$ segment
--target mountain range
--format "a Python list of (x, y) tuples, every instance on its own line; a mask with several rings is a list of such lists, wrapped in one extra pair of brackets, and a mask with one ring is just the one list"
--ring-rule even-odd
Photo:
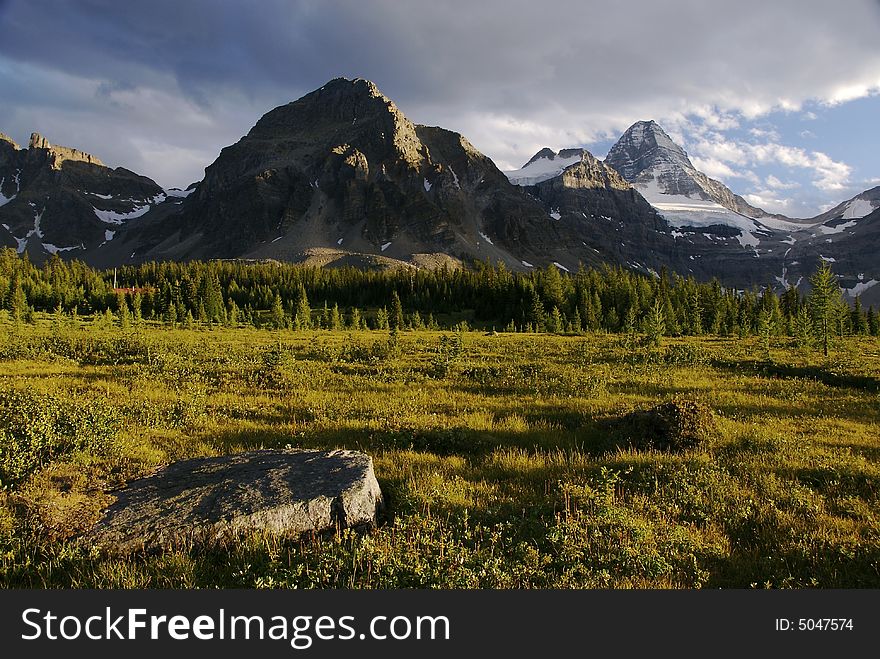
[(880, 299), (880, 187), (869, 190), (812, 219), (794, 219), (764, 212), (695, 168), (685, 151), (654, 121), (639, 121), (629, 128), (601, 161), (583, 148), (542, 149), (518, 170), (503, 172), (460, 134), (441, 128), (413, 124), (371, 81), (339, 78), (291, 103), (272, 109), (238, 142), (223, 149), (202, 180), (185, 189), (164, 190), (150, 179), (121, 168), (110, 169), (94, 156), (75, 149), (57, 146), (35, 132), (24, 149), (0, 132), (0, 243), (39, 261), (55, 254), (103, 267), (157, 260), (222, 259), (272, 259), (328, 266), (389, 267), (455, 267), (481, 258), (503, 263), (517, 272), (552, 265), (569, 272), (584, 265), (616, 264), (655, 275), (663, 268), (703, 280), (717, 278), (726, 286), (742, 289), (768, 285), (778, 288), (803, 285), (820, 258), (830, 262), (849, 296), (862, 295), (867, 305)]

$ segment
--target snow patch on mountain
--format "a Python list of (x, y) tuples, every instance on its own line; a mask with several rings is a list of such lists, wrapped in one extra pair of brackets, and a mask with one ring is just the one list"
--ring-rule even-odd
[(49, 253), (53, 255), (63, 252), (70, 251), (83, 248), (80, 245), (68, 247), (58, 247), (52, 244), (43, 242), (42, 245), (45, 250)]
[(868, 200), (857, 198), (848, 203), (841, 218), (841, 219), (852, 220), (859, 219), (868, 215), (874, 211), (878, 206)]
[(558, 176), (568, 167), (582, 161), (583, 155), (579, 153), (577, 154), (562, 158), (556, 154), (534, 159), (518, 170), (505, 171), (504, 173), (512, 184), (523, 186), (535, 185), (541, 182)]
[(172, 188), (164, 190), (167, 197), (181, 198), (185, 198), (192, 194), (195, 190), (195, 188), (190, 189), (186, 190), (182, 190), (178, 188)]
[(857, 220), (852, 220), (836, 226), (828, 226), (827, 224), (821, 225), (818, 228), (821, 233), (825, 235), (842, 233), (846, 229), (854, 227), (858, 224)]
[(871, 279), (870, 281), (864, 282), (860, 282), (851, 288), (845, 289), (850, 297), (854, 298), (862, 294), (867, 290), (880, 283), (877, 279)]
[(96, 216), (102, 221), (109, 224), (115, 224), (120, 225), (128, 220), (140, 217), (147, 213), (151, 209), (151, 205), (148, 204), (143, 206), (135, 206), (131, 212), (125, 213), (119, 213), (115, 211), (107, 210), (94, 209)]

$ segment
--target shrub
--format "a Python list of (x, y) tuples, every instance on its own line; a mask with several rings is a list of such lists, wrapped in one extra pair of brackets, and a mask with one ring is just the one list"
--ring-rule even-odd
[(684, 343), (684, 344), (669, 345), (664, 356), (664, 361), (668, 364), (682, 366), (693, 366), (704, 365), (709, 362), (709, 356), (706, 350), (700, 345), (696, 343)]
[(48, 462), (76, 452), (104, 453), (109, 449), (117, 428), (117, 417), (109, 407), (100, 401), (76, 402), (48, 394), (37, 394), (15, 390), (0, 391), (0, 486), (6, 488), (15, 485)]
[(640, 410), (634, 411), (611, 423), (613, 436), (619, 440), (636, 449), (645, 450), (653, 449), (671, 452), (684, 450), (695, 447), (711, 439), (718, 431), (717, 423), (713, 412), (707, 405), (698, 401), (683, 399), (675, 399), (645, 411)]

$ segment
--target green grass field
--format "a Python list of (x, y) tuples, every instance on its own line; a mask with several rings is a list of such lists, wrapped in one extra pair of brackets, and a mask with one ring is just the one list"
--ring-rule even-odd
[[(174, 330), (154, 326), (128, 332), (56, 325), (47, 315), (34, 326), (0, 325), (0, 474), (0, 584), (11, 587), (554, 588), (879, 587), (880, 579), (880, 341), (872, 337), (836, 341), (829, 358), (775, 338), (768, 355), (758, 339), (714, 338), (666, 339), (658, 350), (627, 347), (625, 336), (404, 332), (393, 342), (387, 332), (279, 332), (250, 329)], [(304, 540), (252, 537), (228, 548), (109, 559), (76, 544), (75, 535), (93, 524), (110, 498), (106, 491), (172, 460), (284, 446), (358, 449), (371, 453), (388, 505), (388, 519), (374, 532)], [(616, 418), (679, 397), (701, 401), (714, 411), (717, 427), (703, 444), (676, 453), (634, 448), (613, 431)]]

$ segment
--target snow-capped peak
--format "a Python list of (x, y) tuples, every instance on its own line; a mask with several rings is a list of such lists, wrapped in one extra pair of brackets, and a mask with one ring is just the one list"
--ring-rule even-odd
[(583, 149), (563, 149), (557, 153), (546, 147), (537, 152), (520, 170), (512, 170), (504, 172), (512, 184), (523, 186), (533, 185), (555, 177), (562, 173), (566, 168), (582, 161), (587, 151)]

